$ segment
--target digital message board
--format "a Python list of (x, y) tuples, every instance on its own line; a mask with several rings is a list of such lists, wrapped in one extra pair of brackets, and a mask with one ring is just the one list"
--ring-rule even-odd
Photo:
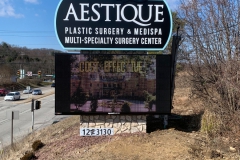
[(56, 10), (54, 23), (55, 27), (55, 32), (60, 44), (64, 49), (69, 50), (124, 50), (164, 50), (170, 38), (172, 29), (172, 18), (170, 10), (167, 4), (164, 0), (61, 0)]
[(60, 114), (67, 115), (76, 114), (78, 115), (101, 114), (166, 114), (170, 113), (172, 104), (171, 93), (171, 55), (142, 55), (104, 54), (100, 55), (88, 54), (65, 54), (59, 53), (55, 55), (55, 82), (56, 86), (55, 91), (55, 114), (62, 115)]

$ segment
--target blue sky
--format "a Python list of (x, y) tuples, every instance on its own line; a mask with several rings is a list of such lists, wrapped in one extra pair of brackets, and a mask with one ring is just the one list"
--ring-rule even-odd
[[(60, 0), (0, 0), (0, 43), (5, 42), (9, 44), (21, 47), (26, 47), (31, 49), (36, 48), (47, 48), (59, 50), (64, 51), (58, 42), (55, 34), (54, 27), (54, 18), (56, 9)], [(168, 4), (173, 11), (177, 6), (179, 0), (165, 0)]]

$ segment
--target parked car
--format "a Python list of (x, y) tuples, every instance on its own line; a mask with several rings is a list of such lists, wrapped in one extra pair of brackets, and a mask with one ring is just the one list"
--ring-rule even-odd
[(23, 94), (28, 94), (32, 93), (33, 90), (31, 89), (29, 90), (23, 90)]
[(5, 96), (8, 92), (6, 89), (2, 88), (1, 90), (0, 88), (0, 94), (1, 96)]
[(4, 98), (5, 101), (9, 100), (13, 100), (11, 101), (15, 100), (20, 99), (20, 93), (18, 92), (9, 92)]
[(42, 93), (41, 89), (35, 89), (32, 91), (32, 95), (41, 95)]
[(52, 82), (51, 87), (55, 87), (55, 83), (53, 83)]

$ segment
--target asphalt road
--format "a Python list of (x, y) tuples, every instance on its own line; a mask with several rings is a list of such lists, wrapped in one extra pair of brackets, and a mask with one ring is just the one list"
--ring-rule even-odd
[[(43, 94), (48, 93), (50, 92), (48, 91), (54, 91), (54, 88), (49, 87), (51, 86), (46, 86), (44, 87), (39, 87), (39, 89), (41, 89), (43, 93)], [(32, 98), (32, 95), (30, 94), (22, 94), (22, 89), (21, 91), (17, 90), (15, 91), (19, 91), (21, 94), (21, 99), (19, 100), (24, 100), (28, 98)], [(4, 96), (0, 96), (0, 111), (1, 109), (2, 104), (1, 106), (2, 103), (2, 100), (4, 100)]]
[[(0, 96), (0, 149), (4, 146), (9, 145), (11, 142), (11, 115), (12, 111), (18, 111), (19, 113), (19, 119), (17, 120), (13, 120), (13, 141), (15, 141), (22, 138), (28, 134), (32, 132), (32, 126), (34, 126), (34, 130), (38, 130), (61, 120), (69, 116), (54, 115), (55, 109), (55, 97), (54, 90), (56, 89), (49, 87), (43, 87), (42, 90), (43, 94), (45, 97), (39, 95), (35, 95), (33, 96), (30, 94), (22, 94), (22, 90), (20, 93), (21, 93), (21, 99), (16, 101), (4, 101), (2, 96), (1, 98)], [(32, 115), (33, 115), (31, 111), (31, 99), (33, 99), (41, 101), (41, 109), (37, 110), (34, 111), (34, 125), (32, 125)]]

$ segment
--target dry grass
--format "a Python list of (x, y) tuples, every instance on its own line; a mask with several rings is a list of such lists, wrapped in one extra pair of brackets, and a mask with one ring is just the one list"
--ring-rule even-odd
[(215, 135), (217, 132), (220, 126), (222, 125), (221, 118), (217, 115), (213, 113), (208, 111), (209, 110), (205, 110), (205, 111), (202, 117), (201, 124), (201, 131), (209, 135)]
[[(39, 160), (66, 159), (81, 159), (85, 160), (98, 159), (102, 160), (109, 159), (127, 159), (131, 160), (138, 159), (142, 160), (149, 159), (168, 159), (172, 160), (179, 159), (210, 159), (224, 156), (227, 159), (239, 159), (240, 157), (238, 153), (231, 153), (228, 149), (224, 150), (221, 149), (222, 147), (229, 148), (229, 142), (224, 143), (220, 140), (216, 138), (212, 139), (206, 137), (206, 134), (196, 131), (184, 131), (173, 128), (166, 130), (160, 130), (154, 131), (149, 134), (132, 134), (116, 135), (109, 137), (79, 137), (79, 124), (80, 120), (79, 116), (72, 116), (68, 118), (36, 132), (32, 133), (22, 140), (16, 143), (13, 148), (6, 148), (0, 152), (0, 159), (5, 160), (13, 160), (21, 158), (27, 152), (32, 151), (32, 145), (35, 140), (40, 140), (46, 145), (35, 153)], [(188, 76), (185, 73), (176, 77), (176, 86), (174, 100), (174, 107), (173, 112), (180, 115), (191, 115), (198, 114), (202, 109), (202, 103), (190, 95), (191, 91), (189, 83), (179, 78)], [(207, 111), (203, 117), (202, 126), (202, 131), (206, 132), (214, 131), (215, 125), (216, 117), (208, 112)], [(183, 121), (186, 123), (192, 123), (189, 121)], [(231, 145), (237, 149), (237, 145)], [(236, 144), (240, 141), (237, 141), (233, 144)], [(176, 123), (180, 121), (177, 119)]]
[(10, 147), (10, 146), (1, 151), (1, 155), (0, 158), (2, 158), (2, 160), (16, 160), (18, 157), (18, 159), (24, 155), (26, 151), (31, 151), (33, 142), (37, 140), (41, 140), (44, 144), (48, 144), (65, 139), (72, 135), (67, 135), (63, 133), (67, 130), (67, 129), (75, 127), (75, 128), (72, 133), (73, 134), (79, 133), (77, 132), (79, 131), (75, 129), (78, 128), (79, 124), (79, 116), (73, 116), (68, 118), (67, 118), (59, 123), (53, 124), (39, 131), (34, 132), (27, 136), (23, 139), (19, 141), (14, 144), (14, 147)]

